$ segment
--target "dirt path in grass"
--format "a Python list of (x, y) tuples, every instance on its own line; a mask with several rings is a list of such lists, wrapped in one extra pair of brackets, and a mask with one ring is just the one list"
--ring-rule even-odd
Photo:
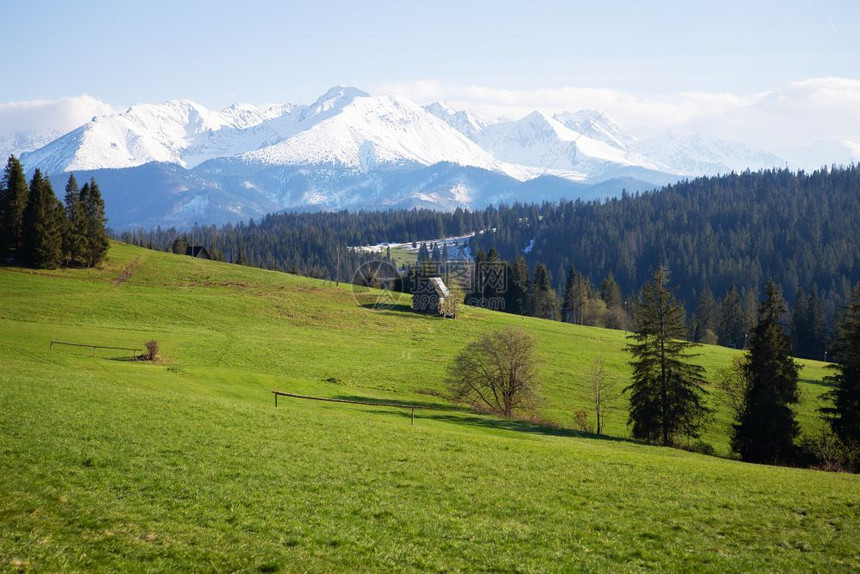
[(127, 265), (122, 271), (119, 276), (112, 281), (112, 285), (119, 285), (126, 281), (132, 274), (135, 269), (139, 264), (140, 257), (139, 254), (131, 264)]

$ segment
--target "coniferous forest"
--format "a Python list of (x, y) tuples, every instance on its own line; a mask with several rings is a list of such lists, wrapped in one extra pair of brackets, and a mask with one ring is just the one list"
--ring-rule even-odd
[(38, 268), (52, 269), (61, 266), (93, 267), (102, 262), (107, 254), (109, 243), (106, 227), (105, 206), (98, 184), (93, 178), (80, 189), (73, 174), (69, 176), (65, 189), (65, 204), (57, 198), (49, 179), (43, 177), (40, 170), (36, 169), (28, 185), (22, 165), (16, 157), (9, 156), (0, 185), (0, 261)]
[(419, 209), (382, 212), (282, 213), (235, 225), (195, 227), (191, 232), (166, 229), (127, 231), (118, 236), (131, 243), (167, 251), (179, 241), (201, 244), (219, 259), (324, 278), (337, 276), (348, 281), (361, 263), (385, 256), (352, 249), (387, 242), (427, 242), (424, 258), (440, 257), (432, 239), (476, 233), (468, 242), (478, 261), (501, 262), (507, 266), (509, 286), (506, 311), (613, 328), (630, 328), (632, 311), (641, 290), (660, 266), (667, 267), (670, 285), (685, 310), (690, 339), (741, 348), (756, 319), (757, 306), (766, 283), (772, 278), (790, 309), (785, 319), (798, 355), (822, 359), (841, 309), (849, 302), (852, 287), (860, 277), (860, 166), (806, 172), (774, 170), (698, 178), (668, 186), (661, 190), (600, 201), (566, 201), (538, 204), (516, 204), (446, 213)]

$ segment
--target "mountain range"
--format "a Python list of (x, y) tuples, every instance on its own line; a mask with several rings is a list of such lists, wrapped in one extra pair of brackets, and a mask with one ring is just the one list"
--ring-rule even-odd
[(337, 86), (309, 105), (282, 104), (260, 107), (240, 103), (216, 112), (189, 100), (172, 100), (161, 105), (137, 104), (120, 113), (97, 117), (64, 135), (44, 134), (2, 143), (20, 153), (27, 170), (39, 168), (59, 183), (66, 172), (74, 172), (79, 179), (95, 176), (104, 190), (111, 225), (116, 228), (234, 221), (282, 210), (424, 207), (447, 210), (502, 202), (601, 197), (654, 188), (686, 177), (785, 165), (780, 157), (745, 145), (697, 135), (670, 134), (640, 141), (594, 110), (548, 114), (538, 110), (520, 119), (489, 122), (439, 101), (422, 107), (402, 95), (370, 95), (358, 89)]

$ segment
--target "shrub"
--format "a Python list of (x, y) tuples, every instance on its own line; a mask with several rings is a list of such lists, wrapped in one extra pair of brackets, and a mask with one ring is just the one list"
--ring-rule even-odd
[(145, 343), (146, 351), (143, 357), (145, 360), (154, 361), (159, 358), (159, 346), (156, 340), (152, 339)]
[(593, 429), (588, 420), (588, 412), (584, 410), (578, 410), (574, 412), (574, 429), (591, 434), (593, 433)]

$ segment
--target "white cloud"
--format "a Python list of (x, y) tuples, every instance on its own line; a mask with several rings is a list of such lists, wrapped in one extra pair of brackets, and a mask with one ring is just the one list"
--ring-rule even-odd
[(66, 97), (54, 100), (40, 100), (0, 103), (0, 136), (6, 136), (18, 133), (25, 134), (37, 134), (47, 132), (67, 132), (78, 127), (96, 115), (104, 115), (117, 112), (114, 107), (98, 99), (88, 95), (72, 97)]
[(443, 99), (455, 108), (469, 110), (487, 119), (522, 117), (536, 109), (548, 112), (573, 111), (586, 108), (602, 111), (622, 128), (641, 138), (657, 135), (668, 130), (684, 133), (702, 133), (740, 141), (771, 150), (808, 145), (818, 141), (857, 141), (860, 137), (860, 79), (827, 77), (802, 80), (761, 93), (742, 94), (690, 91), (659, 95), (650, 95), (613, 89), (578, 87), (514, 90), (480, 86), (449, 85), (434, 81), (424, 81), (380, 86), (377, 93), (401, 93), (422, 103)]

